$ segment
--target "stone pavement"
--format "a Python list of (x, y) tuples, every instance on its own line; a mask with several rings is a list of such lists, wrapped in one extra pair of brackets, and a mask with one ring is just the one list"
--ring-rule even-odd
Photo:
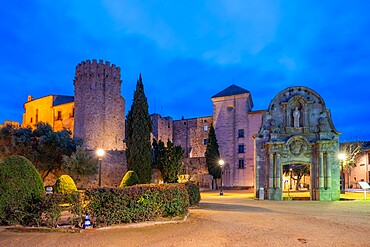
[(4, 231), (0, 232), (0, 246), (135, 246), (253, 246), (369, 246), (370, 236), (367, 227), (370, 216), (370, 201), (346, 201), (330, 202), (308, 201), (258, 201), (250, 198), (250, 194), (246, 194), (245, 191), (224, 191), (224, 196), (219, 196), (218, 192), (202, 192), (202, 201), (197, 209), (190, 209), (191, 213), (187, 220), (180, 223), (155, 225), (137, 228), (113, 228), (102, 231), (93, 229), (79, 233), (21, 233)]

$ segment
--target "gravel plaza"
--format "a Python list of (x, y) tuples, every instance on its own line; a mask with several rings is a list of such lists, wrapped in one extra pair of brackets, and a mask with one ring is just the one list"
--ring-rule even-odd
[(100, 229), (85, 230), (80, 233), (40, 232), (16, 232), (0, 229), (0, 246), (6, 246), (302, 246), (369, 246), (370, 238), (368, 223), (370, 216), (370, 200), (364, 201), (361, 192), (346, 193), (345, 197), (357, 198), (357, 200), (350, 200), (331, 202), (309, 201), (259, 201), (252, 198), (254, 194), (243, 191), (226, 191), (222, 197), (217, 191), (203, 192), (199, 207), (191, 209), (189, 217), (183, 222), (171, 224), (154, 223), (144, 227), (134, 227), (130, 228), (114, 227), (107, 229)]

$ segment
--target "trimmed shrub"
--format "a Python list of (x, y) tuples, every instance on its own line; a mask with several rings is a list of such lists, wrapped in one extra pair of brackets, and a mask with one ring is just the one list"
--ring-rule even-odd
[(189, 198), (189, 202), (190, 206), (194, 206), (194, 205), (199, 203), (201, 199), (200, 193), (199, 186), (192, 182), (186, 182), (185, 185), (186, 188), (188, 193)]
[(0, 225), (8, 225), (17, 224), (28, 225), (34, 223), (34, 220), (38, 218), (41, 213), (38, 209), (45, 191), (42, 179), (41, 179), (40, 175), (34, 166), (29, 160), (22, 156), (11, 156), (0, 164)]
[(61, 195), (69, 194), (78, 190), (72, 178), (68, 175), (63, 175), (59, 177), (54, 186), (54, 192), (56, 193), (63, 194)]
[(180, 216), (185, 214), (189, 205), (188, 193), (185, 188), (184, 184), (165, 184), (163, 185), (137, 185), (124, 188), (111, 188), (109, 189), (105, 188), (86, 191), (86, 199), (89, 203), (87, 207), (88, 211), (91, 215), (95, 226), (103, 226), (115, 224), (146, 221), (155, 219), (161, 217), (171, 217)]
[(127, 172), (126, 173), (123, 178), (119, 186), (119, 188), (122, 188), (138, 184), (140, 183), (139, 179), (137, 175), (134, 171), (131, 170)]

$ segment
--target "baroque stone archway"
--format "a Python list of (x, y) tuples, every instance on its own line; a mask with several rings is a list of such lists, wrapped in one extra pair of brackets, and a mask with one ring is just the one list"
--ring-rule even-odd
[(336, 157), (339, 149), (339, 137), (340, 133), (336, 130), (332, 122), (330, 111), (326, 109), (325, 104), (321, 96), (311, 89), (300, 86), (285, 89), (275, 96), (271, 102), (267, 112), (263, 115), (261, 130), (254, 136), (255, 142), (255, 192), (257, 197), (259, 188), (264, 188), (267, 192), (266, 197), (270, 200), (282, 200), (282, 165), (292, 163), (310, 164), (311, 178), (310, 188), (311, 200), (339, 200), (340, 196), (339, 185), (340, 181), (339, 172), (339, 162)]

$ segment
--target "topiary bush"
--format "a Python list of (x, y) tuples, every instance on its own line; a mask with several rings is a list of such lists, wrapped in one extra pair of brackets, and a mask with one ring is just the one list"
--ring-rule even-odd
[(11, 156), (0, 164), (0, 225), (7, 225), (18, 224), (27, 225), (32, 224), (35, 219), (38, 219), (41, 213), (38, 209), (45, 193), (43, 182), (40, 175), (34, 166), (29, 160), (22, 156)]
[(63, 195), (70, 194), (77, 191), (77, 188), (72, 178), (68, 175), (63, 175), (59, 177), (54, 186), (54, 192), (57, 193), (58, 193)]
[(134, 171), (131, 170), (127, 172), (123, 178), (119, 186), (119, 188), (122, 188), (138, 184), (140, 183), (139, 179), (137, 175)]
[(186, 190), (187, 188), (189, 198), (189, 202), (190, 206), (194, 206), (194, 205), (199, 203), (201, 199), (199, 187), (198, 185), (192, 182), (186, 182), (185, 184)]

